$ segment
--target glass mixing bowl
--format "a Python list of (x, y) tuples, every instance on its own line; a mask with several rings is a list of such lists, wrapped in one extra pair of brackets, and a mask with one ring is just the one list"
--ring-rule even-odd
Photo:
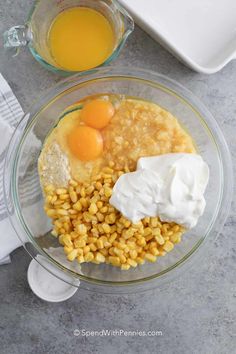
[[(205, 247), (206, 240), (212, 241), (220, 231), (224, 223), (231, 204), (232, 186), (232, 165), (227, 145), (220, 129), (213, 117), (200, 101), (190, 92), (175, 82), (163, 76), (147, 70), (128, 68), (109, 67), (97, 69), (86, 75), (74, 76), (62, 81), (42, 97), (38, 101), (23, 118), (17, 128), (10, 143), (5, 163), (4, 182), (5, 198), (10, 220), (18, 236), (22, 241), (26, 250), (35, 258), (38, 253), (47, 258), (51, 263), (50, 272), (73, 285), (79, 278), (81, 285), (89, 289), (105, 292), (129, 292), (151, 288), (169, 280), (180, 271), (185, 271), (196, 257), (197, 250)], [(43, 200), (37, 172), (37, 162), (44, 140), (51, 129), (55, 126), (62, 111), (68, 106), (87, 96), (101, 93), (114, 93), (127, 95), (155, 102), (172, 113), (190, 133), (196, 143), (199, 152), (210, 167), (210, 179), (206, 193), (206, 208), (196, 227), (186, 233), (181, 243), (176, 245), (174, 249), (164, 257), (160, 257), (156, 263), (149, 263), (127, 271), (104, 264), (99, 266), (91, 263), (78, 265), (76, 261), (72, 263), (66, 261), (57, 239), (50, 234), (51, 224), (43, 210)]]

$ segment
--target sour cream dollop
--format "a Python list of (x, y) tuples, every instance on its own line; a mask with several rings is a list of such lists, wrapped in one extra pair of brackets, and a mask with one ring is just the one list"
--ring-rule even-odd
[(158, 156), (139, 158), (137, 165), (137, 171), (124, 174), (118, 179), (113, 189), (113, 193), (110, 199), (110, 204), (120, 211), (125, 217), (134, 223), (136, 223), (145, 217), (159, 217), (161, 221), (168, 222), (174, 222), (188, 228), (192, 228), (197, 224), (199, 217), (203, 214), (206, 203), (204, 194), (209, 178), (209, 168), (200, 155), (196, 154), (180, 153), (172, 153)]

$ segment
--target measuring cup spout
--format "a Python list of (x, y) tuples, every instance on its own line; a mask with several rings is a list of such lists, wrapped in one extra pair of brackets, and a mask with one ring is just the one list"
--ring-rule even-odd
[(127, 11), (116, 1), (116, 5), (123, 21), (124, 30), (122, 38), (120, 45), (120, 49), (122, 48), (125, 43), (129, 35), (133, 32), (134, 28), (134, 21), (133, 19)]

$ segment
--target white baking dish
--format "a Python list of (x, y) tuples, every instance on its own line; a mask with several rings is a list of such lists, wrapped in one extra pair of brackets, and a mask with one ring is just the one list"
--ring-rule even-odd
[(153, 38), (159, 42), (183, 62), (196, 71), (209, 74), (216, 72), (223, 68), (227, 63), (236, 58), (236, 0), (138, 0), (119, 0), (130, 12), (133, 16), (137, 24), (150, 34)]

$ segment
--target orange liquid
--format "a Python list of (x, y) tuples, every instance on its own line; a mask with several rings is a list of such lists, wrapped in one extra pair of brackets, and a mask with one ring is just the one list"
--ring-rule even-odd
[(64, 69), (74, 71), (81, 71), (90, 69), (101, 65), (112, 53), (114, 46), (115, 39), (113, 30), (108, 20), (99, 12), (90, 8), (82, 7), (74, 7), (60, 13), (53, 22), (50, 29), (48, 38), (51, 55), (58, 66)]

